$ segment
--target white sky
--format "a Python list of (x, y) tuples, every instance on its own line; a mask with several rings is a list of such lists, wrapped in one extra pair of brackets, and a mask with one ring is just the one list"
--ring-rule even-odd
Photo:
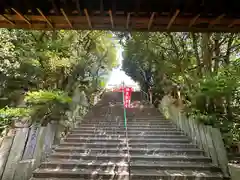
[(123, 80), (126, 85), (137, 85), (137, 83), (133, 81), (130, 77), (126, 75), (124, 71), (121, 70), (122, 62), (123, 59), (122, 54), (123, 50), (121, 46), (120, 45), (117, 51), (117, 59), (119, 62), (120, 66), (117, 68), (112, 70), (109, 81), (108, 80), (107, 86), (112, 85), (118, 85), (122, 83)]

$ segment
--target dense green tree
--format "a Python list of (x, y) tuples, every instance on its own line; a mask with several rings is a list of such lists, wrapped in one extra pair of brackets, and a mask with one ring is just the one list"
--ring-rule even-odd
[(156, 103), (165, 94), (170, 94), (176, 98), (178, 105), (183, 104), (186, 112), (193, 117), (204, 123), (219, 127), (226, 136), (231, 132), (231, 141), (240, 135), (239, 125), (240, 121), (239, 113), (240, 73), (240, 61), (238, 52), (240, 47), (240, 39), (239, 34), (209, 33), (142, 33), (138, 32), (129, 34), (122, 43), (124, 48), (123, 56), (124, 54), (123, 69), (127, 74), (140, 83), (142, 89), (146, 91), (149, 84), (153, 86), (154, 99)]
[[(57, 109), (64, 112), (66, 108), (60, 108), (68, 106), (67, 96), (71, 97), (73, 92), (77, 87), (84, 91), (87, 96), (90, 104), (93, 96), (104, 88), (104, 85), (112, 68), (116, 67), (116, 54), (115, 41), (111, 32), (105, 31), (67, 31), (63, 30), (57, 31), (32, 31), (0, 29), (0, 83), (1, 87), (0, 94), (0, 108), (3, 108), (1, 114), (7, 114), (10, 118), (16, 114), (19, 118), (19, 111), (15, 111), (14, 108), (21, 105), (27, 92), (26, 105), (36, 112), (32, 117), (40, 116), (44, 117), (57, 111)], [(59, 99), (66, 97), (64, 103)], [(8, 106), (13, 109), (4, 108)], [(5, 122), (6, 117), (4, 116)], [(25, 110), (23, 114), (25, 115)]]

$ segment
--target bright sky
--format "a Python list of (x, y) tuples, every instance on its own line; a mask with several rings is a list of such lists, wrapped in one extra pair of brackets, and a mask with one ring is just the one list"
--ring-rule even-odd
[(109, 82), (108, 80), (107, 86), (112, 85), (118, 85), (122, 83), (123, 80), (126, 85), (136, 85), (138, 84), (134, 82), (130, 77), (126, 75), (124, 71), (121, 70), (123, 57), (122, 58), (122, 54), (123, 50), (121, 46), (119, 46), (117, 53), (117, 59), (119, 62), (120, 66), (112, 71), (110, 77)]

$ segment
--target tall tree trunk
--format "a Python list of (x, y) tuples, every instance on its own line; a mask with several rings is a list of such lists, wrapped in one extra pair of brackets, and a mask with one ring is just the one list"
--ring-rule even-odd
[(197, 64), (197, 68), (198, 76), (202, 77), (202, 69), (201, 62), (198, 50), (197, 38), (195, 33), (191, 33), (192, 37), (193, 43), (192, 43), (194, 51), (196, 58)]
[(202, 36), (202, 46), (203, 60), (205, 71), (205, 73), (210, 74), (211, 74), (212, 70), (212, 52), (209, 45), (210, 44), (210, 40), (211, 34), (207, 33), (203, 33)]
[[(231, 106), (232, 94), (227, 94), (226, 97), (226, 108), (227, 116), (228, 120), (231, 120), (233, 117), (232, 108)], [(227, 67), (230, 63), (230, 52), (231, 48), (234, 38), (234, 34), (232, 33), (229, 38), (227, 45), (227, 49), (225, 57), (225, 63)]]
[(216, 33), (215, 36), (214, 51), (214, 56), (215, 54), (214, 61), (214, 73), (216, 74), (218, 72), (220, 57), (219, 58), (220, 54), (220, 46), (219, 42), (220, 38), (220, 34), (218, 33)]

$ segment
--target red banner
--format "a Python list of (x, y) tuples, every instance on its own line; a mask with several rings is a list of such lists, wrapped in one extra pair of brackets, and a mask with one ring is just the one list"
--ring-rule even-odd
[(131, 96), (133, 89), (130, 87), (124, 87), (123, 91), (124, 89), (124, 104), (125, 108), (129, 108), (131, 103)]

